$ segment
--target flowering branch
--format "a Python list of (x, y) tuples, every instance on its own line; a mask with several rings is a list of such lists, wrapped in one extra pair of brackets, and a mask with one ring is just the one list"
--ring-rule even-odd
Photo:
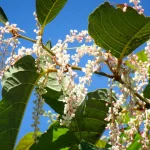
[[(17, 37), (20, 38), (30, 41), (34, 43), (36, 43), (38, 41), (25, 36), (19, 34)], [(42, 47), (50, 54), (53, 56), (56, 55), (42, 43)]]
[[(30, 41), (34, 43), (36, 43), (36, 40), (30, 38), (19, 34), (18, 37), (19, 38), (20, 38)], [(114, 75), (110, 75), (103, 72), (97, 72), (97, 71), (93, 73), (104, 76), (110, 78), (114, 78)], [(43, 44), (42, 43), (42, 47), (49, 53), (53, 56), (56, 55), (54, 53)], [(82, 71), (82, 68), (77, 66), (72, 66), (70, 67), (74, 70), (78, 70)], [(71, 48), (66, 48), (68, 49), (72, 49), (77, 48), (79, 47), (75, 47)], [(89, 47), (89, 46), (88, 45), (88, 47)]]
[(117, 80), (119, 83), (124, 84), (127, 88), (133, 92), (135, 96), (139, 98), (141, 100), (145, 102), (147, 107), (150, 107), (150, 101), (149, 101), (143, 97), (138, 93), (136, 92), (130, 87), (126, 84), (124, 82), (121, 78), (118, 80)]

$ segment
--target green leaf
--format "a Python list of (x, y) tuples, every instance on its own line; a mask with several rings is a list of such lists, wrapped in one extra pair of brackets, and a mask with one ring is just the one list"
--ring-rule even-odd
[(83, 140), (82, 139), (80, 146), (81, 150), (102, 150), (104, 149), (98, 148), (90, 143)]
[(36, 70), (38, 69), (35, 66), (35, 61), (33, 57), (29, 56), (26, 56), (17, 61), (14, 66), (10, 67), (10, 69), (5, 72), (2, 81), (2, 98), (3, 98), (0, 102), (0, 149), (3, 150), (12, 150), (14, 146), (17, 136), (19, 129), (24, 113), (27, 104), (30, 96), (35, 84), (37, 81), (39, 77), (39, 75)]
[[(42, 96), (47, 104), (56, 112), (60, 114), (63, 114), (64, 107), (64, 103), (61, 100), (62, 92), (61, 87), (57, 79), (56, 80), (57, 75), (56, 72), (51, 72), (53, 73), (49, 73), (48, 78), (46, 76), (47, 80), (48, 80), (45, 88), (47, 92), (43, 95)], [(45, 66), (46, 62), (49, 62), (51, 64), (53, 63), (51, 57), (47, 56), (47, 57), (40, 56), (40, 65), (43, 70), (45, 70), (46, 64)], [(50, 41), (48, 41), (46, 45), (48, 49), (49, 47), (50, 49)], [(39, 82), (43, 82), (44, 77), (43, 76)]]
[(37, 144), (33, 144), (30, 148), (30, 150), (43, 150), (43, 146), (44, 146), (44, 150), (60, 150), (61, 148), (70, 147), (72, 145), (79, 143), (78, 139), (77, 139), (73, 133), (74, 132), (69, 131), (68, 129), (64, 127), (60, 127), (59, 123), (58, 122), (54, 122), (56, 123), (53, 123), (47, 131), (47, 132), (42, 135), (38, 138), (39, 142)]
[(145, 88), (143, 92), (145, 98), (146, 98), (150, 99), (150, 82)]
[[(75, 120), (78, 125), (78, 127), (80, 131), (79, 132), (81, 133), (82, 124), (83, 118), (83, 113), (85, 108), (86, 102), (86, 98), (80, 105), (77, 109), (77, 111), (75, 113)], [(81, 136), (81, 135), (80, 134), (80, 136)]]
[[(16, 150), (29, 150), (30, 147), (34, 142), (33, 136), (34, 132), (29, 132), (31, 133), (26, 134), (19, 142), (15, 149)], [(42, 132), (37, 133), (40, 135), (41, 133)]]
[(128, 150), (141, 150), (142, 145), (143, 144), (139, 143), (140, 138), (141, 140), (141, 136), (138, 134), (136, 134), (133, 142), (127, 149)]
[(129, 122), (131, 118), (130, 113), (128, 111), (124, 113), (123, 112), (121, 116), (122, 116), (123, 123), (127, 124)]
[(107, 142), (104, 140), (98, 140), (98, 141), (95, 145), (97, 146), (95, 147), (101, 148), (105, 148)]
[(145, 50), (142, 50), (136, 54), (138, 57), (138, 61), (142, 61), (143, 62), (148, 61), (147, 55), (145, 54)]
[(50, 73), (49, 76), (48, 80), (47, 85), (45, 88), (47, 92), (47, 93), (42, 96), (45, 100), (46, 103), (53, 109), (54, 109), (54, 111), (62, 115), (64, 112), (64, 105), (65, 103), (61, 100), (64, 98), (62, 90), (62, 86), (64, 90), (65, 90), (65, 88), (69, 86), (67, 86), (69, 83), (69, 79), (67, 77), (63, 77), (63, 78), (61, 82), (61, 87), (60, 84), (56, 78), (57, 76), (55, 72), (52, 73)]
[(64, 110), (64, 104), (61, 100), (62, 93), (60, 85), (57, 79), (56, 78), (56, 73), (51, 73), (48, 79), (47, 86), (45, 88), (47, 92), (47, 93), (42, 96), (47, 104), (53, 109), (56, 110), (54, 111), (60, 114), (63, 114)]
[[(103, 133), (107, 124), (107, 123), (104, 119), (106, 118), (108, 111), (109, 105), (110, 107), (110, 101), (109, 103), (110, 97), (109, 99), (110, 91), (107, 89), (100, 89), (93, 92), (88, 93), (87, 95), (86, 106), (85, 110), (83, 114), (83, 120), (80, 121), (81, 126), (80, 127), (81, 134), (83, 139), (89, 142), (94, 144), (98, 141), (100, 137)], [(80, 138), (80, 134), (78, 130), (78, 128), (76, 124), (76, 121), (72, 121), (70, 125), (70, 130), (72, 130), (78, 138), (79, 140)], [(114, 95), (113, 98), (115, 100), (116, 100)], [(108, 106), (106, 106), (106, 103), (108, 103)]]
[(52, 47), (52, 44), (50, 40), (48, 40), (45, 46), (49, 49), (53, 48)]
[(118, 8), (117, 9), (111, 5), (110, 6), (109, 2), (105, 2), (105, 3), (99, 6), (89, 17), (89, 24), (88, 29), (89, 33), (94, 40), (97, 45), (103, 48), (107, 51), (109, 51), (110, 50), (112, 55), (116, 57), (121, 59), (125, 56), (129, 55), (131, 53), (138, 47), (145, 42), (150, 38), (150, 17), (146, 17), (143, 15), (138, 14), (136, 10), (131, 7), (128, 7), (126, 12), (123, 12), (122, 9)]
[(1, 7), (0, 8), (0, 22), (1, 22), (5, 25), (6, 22), (8, 22), (7, 16), (6, 15)]
[(36, 11), (38, 19), (38, 20), (42, 26), (42, 29), (44, 29), (45, 25), (52, 21), (58, 14), (64, 6), (66, 4), (67, 0), (36, 0)]
[[(145, 50), (143, 50), (139, 51), (139, 52), (135, 54), (136, 56), (137, 54), (138, 58), (137, 62), (141, 61), (144, 62), (148, 61), (147, 55), (145, 54)], [(125, 62), (127, 66), (133, 70), (137, 70), (139, 68), (135, 66), (136, 65), (131, 64), (129, 60), (126, 60)]]

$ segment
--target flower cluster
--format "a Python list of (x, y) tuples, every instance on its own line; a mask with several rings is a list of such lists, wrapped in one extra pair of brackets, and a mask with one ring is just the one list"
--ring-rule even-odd
[(144, 128), (141, 134), (142, 140), (141, 138), (140, 142), (142, 145), (142, 149), (144, 150), (148, 150), (149, 148), (149, 135), (150, 121), (150, 110), (145, 110), (144, 114), (143, 112), (143, 116), (142, 120), (144, 123)]
[[(1, 48), (0, 57), (0, 78), (2, 78), (3, 74), (4, 71), (8, 69), (10, 65), (12, 65), (18, 60), (15, 56), (15, 50), (18, 46), (16, 45), (20, 44), (20, 43), (17, 37), (20, 35), (17, 33), (21, 32), (24, 33), (24, 31), (19, 28), (18, 29), (16, 24), (9, 24), (9, 22), (7, 22), (4, 27), (2, 25), (0, 28), (0, 50)], [(14, 36), (10, 37), (9, 37), (8, 33), (10, 33)]]
[[(67, 88), (63, 88), (63, 90), (65, 97), (62, 101), (65, 103), (64, 112), (64, 116), (62, 117), (61, 124), (64, 124), (69, 125), (71, 121), (71, 120), (75, 115), (75, 113), (80, 104), (84, 101), (87, 91), (86, 85), (90, 85), (91, 81), (92, 81), (91, 76), (92, 78), (93, 73), (100, 70), (100, 64), (106, 62), (108, 59), (111, 67), (112, 66), (114, 65), (114, 61), (116, 64), (116, 59), (112, 58), (110, 58), (108, 53), (103, 52), (101, 48), (94, 44), (92, 39), (85, 30), (78, 33), (78, 31), (76, 30), (71, 30), (69, 35), (67, 35), (63, 43), (60, 39), (57, 44), (51, 49), (55, 54), (54, 60), (55, 64), (59, 66), (57, 70), (57, 79), (61, 85), (61, 81), (65, 75), (67, 77), (69, 81), (68, 82)], [(79, 63), (81, 58), (87, 54), (93, 57), (93, 60), (88, 60), (87, 64), (82, 69), (82, 70), (85, 74), (85, 76), (79, 77), (79, 82), (77, 85), (74, 80), (77, 76), (77, 73), (73, 70)], [(80, 44), (83, 40), (86, 42), (90, 42), (93, 44), (89, 46), (84, 44), (79, 47), (76, 48), (76, 54), (72, 55), (72, 57), (71, 56), (67, 53), (69, 48), (68, 47), (68, 43), (71, 43), (75, 41), (75, 40), (79, 42)], [(71, 62), (71, 57), (72, 59), (72, 66), (68, 64)]]
[[(140, 0), (129, 0), (129, 2), (134, 4), (134, 5), (133, 9), (134, 7), (135, 11), (136, 9), (139, 14), (143, 14), (144, 12), (144, 10), (140, 4), (139, 6)], [(128, 5), (129, 4), (125, 3), (124, 4), (123, 12), (126, 12)]]
[(42, 78), (39, 82), (35, 90), (36, 91), (35, 95), (37, 99), (35, 100), (34, 101), (35, 106), (33, 108), (34, 111), (32, 112), (33, 116), (32, 117), (34, 121), (32, 125), (30, 125), (34, 128), (34, 132), (33, 137), (34, 138), (36, 142), (38, 142), (37, 139), (38, 135), (39, 136), (38, 132), (40, 131), (39, 127), (38, 127), (40, 123), (39, 118), (40, 120), (40, 116), (44, 114), (43, 106), (44, 104), (44, 98), (43, 100), (42, 95), (46, 93), (45, 89), (43, 88), (47, 85), (43, 84), (45, 83), (44, 80), (46, 79)]
[[(140, 99), (141, 98), (134, 96), (137, 94), (143, 96), (143, 91), (144, 87), (148, 84), (149, 76), (148, 77), (149, 71), (149, 52), (150, 48), (149, 45), (150, 45), (148, 40), (146, 48), (145, 49), (146, 60), (144, 61), (139, 58), (138, 59), (138, 55), (134, 54), (129, 55), (127, 60), (123, 60), (123, 64), (120, 68), (118, 72), (119, 73), (124, 84), (119, 83), (115, 82), (113, 84), (111, 80), (109, 80), (110, 84), (109, 84), (111, 89), (116, 88), (116, 87), (120, 89), (120, 95), (118, 92), (117, 97), (117, 101), (112, 101), (113, 107), (110, 107), (109, 110), (107, 118), (104, 120), (109, 121), (111, 122), (107, 124), (107, 129), (111, 130), (110, 131), (110, 144), (113, 144), (112, 149), (116, 149), (119, 150), (128, 148), (133, 142), (135, 135), (140, 134), (142, 139), (138, 142), (142, 142), (142, 149), (148, 149), (148, 139), (149, 119), (149, 112), (150, 111), (145, 108), (145, 102)], [(141, 127), (144, 122), (144, 128)], [(121, 137), (122, 133), (125, 136)], [(128, 121), (126, 118), (129, 117)], [(147, 142), (144, 143), (144, 141), (147, 141)], [(126, 129), (123, 128), (126, 127)], [(114, 70), (113, 68), (112, 71)]]
[(53, 113), (49, 110), (50, 111), (45, 111), (43, 115), (44, 117), (48, 117), (49, 118), (48, 123), (52, 123), (57, 119), (58, 115)]

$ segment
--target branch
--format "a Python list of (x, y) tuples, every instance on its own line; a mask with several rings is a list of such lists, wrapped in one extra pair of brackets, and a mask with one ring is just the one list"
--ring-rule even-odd
[(135, 96), (138, 97), (138, 98), (146, 103), (146, 107), (149, 108), (150, 108), (150, 101), (141, 96), (139, 93), (135, 92), (132, 88), (125, 84), (123, 80), (122, 80), (120, 76), (120, 79), (115, 80), (117, 81), (122, 84), (123, 84), (134, 93)]
[(17, 37), (20, 38), (30, 41), (34, 43), (36, 43), (36, 40), (30, 38), (19, 34)]
[[(112, 70), (111, 66), (110, 66), (108, 61), (106, 61), (107, 64), (109, 68), (114, 75), (115, 82), (116, 81), (117, 81), (122, 84), (126, 85), (127, 88), (131, 90), (134, 94), (137, 98), (138, 96), (138, 98), (146, 103), (146, 108), (150, 108), (150, 101), (141, 96), (140, 94), (136, 92), (129, 86), (125, 84), (125, 83), (121, 78), (121, 77), (118, 73), (118, 71), (114, 70)], [(121, 63), (121, 59), (118, 59), (118, 63), (117, 70), (118, 70), (122, 62)]]
[[(110, 78), (114, 78), (114, 75), (107, 74), (103, 72), (96, 72), (98, 71), (94, 72), (94, 74), (96, 74)], [(78, 70), (82, 71), (82, 68), (78, 66), (72, 66), (70, 67), (74, 70)]]
[[(36, 40), (30, 38), (19, 34), (17, 37), (20, 38), (30, 41), (34, 43), (36, 43)], [(50, 54), (53, 56), (56, 55), (42, 43), (42, 47)]]
[(55, 53), (53, 52), (49, 49), (42, 43), (42, 47), (50, 54), (53, 56), (55, 56)]

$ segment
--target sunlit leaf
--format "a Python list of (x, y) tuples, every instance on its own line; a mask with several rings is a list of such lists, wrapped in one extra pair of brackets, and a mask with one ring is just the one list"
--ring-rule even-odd
[[(30, 132), (32, 133), (27, 133), (19, 142), (15, 149), (16, 150), (29, 150), (30, 146), (35, 142), (33, 138), (33, 136), (34, 132)], [(41, 132), (39, 132), (38, 135), (41, 135)]]
[(98, 140), (98, 141), (95, 145), (97, 146), (95, 147), (101, 148), (105, 148), (107, 142), (104, 140)]
[(138, 57), (138, 61), (142, 61), (143, 62), (148, 61), (147, 54), (146, 56), (145, 50), (142, 50), (136, 54)]
[(38, 20), (42, 26), (43, 30), (45, 26), (45, 25), (52, 21), (58, 14), (64, 6), (66, 4), (67, 0), (36, 0), (36, 11), (38, 19)]
[(126, 149), (129, 150), (141, 150), (142, 144), (139, 142), (141, 138), (142, 137), (138, 134), (136, 134), (134, 138), (134, 140), (131, 145)]
[(30, 150), (43, 150), (43, 146), (44, 148), (44, 150), (51, 150), (49, 149), (55, 150), (59, 150), (66, 147), (70, 147), (70, 146), (80, 142), (77, 140), (79, 139), (77, 139), (73, 133), (74, 132), (69, 131), (68, 129), (64, 127), (60, 127), (59, 123), (58, 122), (54, 122), (56, 123), (53, 123), (47, 131), (47, 132), (42, 135), (38, 138), (39, 142), (34, 144), (30, 147)]

